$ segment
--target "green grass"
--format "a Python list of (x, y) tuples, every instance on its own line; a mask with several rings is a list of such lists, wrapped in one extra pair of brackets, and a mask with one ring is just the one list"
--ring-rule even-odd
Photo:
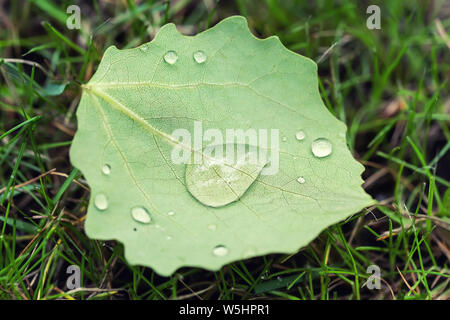
[[(443, 1), (434, 1), (434, 7), (426, 1), (286, 1), (276, 0), (254, 1), (171, 1), (153, 1), (81, 2), (82, 30), (68, 30), (65, 24), (66, 10), (72, 1), (35, 0), (6, 2), (0, 10), (0, 227), (0, 299), (354, 299), (449, 299), (450, 189), (450, 94), (449, 90), (450, 60), (450, 7)], [(233, 263), (216, 272), (185, 267), (169, 278), (160, 277), (149, 268), (130, 266), (125, 262), (122, 245), (113, 241), (97, 241), (87, 238), (82, 229), (90, 193), (81, 173), (70, 165), (68, 152), (76, 127), (74, 112), (81, 94), (80, 85), (89, 79), (95, 70), (105, 49), (113, 44), (120, 48), (134, 47), (150, 40), (165, 22), (175, 22), (183, 33), (195, 34), (234, 13), (246, 16), (255, 35), (262, 37), (278, 35), (287, 48), (319, 61), (320, 89), (325, 104), (334, 115), (348, 125), (347, 142), (355, 157), (366, 167), (364, 187), (379, 203), (326, 230), (309, 245), (293, 255), (270, 255)], [(381, 8), (381, 30), (367, 30), (365, 9), (371, 4), (379, 4)], [(362, 284), (368, 279), (367, 266), (376, 264), (381, 268), (381, 290), (370, 290)], [(82, 288), (70, 291), (66, 286), (68, 265), (78, 265), (82, 273)]]

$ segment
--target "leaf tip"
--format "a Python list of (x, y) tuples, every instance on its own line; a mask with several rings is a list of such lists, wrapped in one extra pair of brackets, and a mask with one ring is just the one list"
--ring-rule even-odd
[(179, 32), (175, 24), (173, 23), (167, 23), (161, 27), (159, 31), (156, 35), (154, 39), (154, 41), (158, 39), (159, 38), (168, 38), (184, 36)]

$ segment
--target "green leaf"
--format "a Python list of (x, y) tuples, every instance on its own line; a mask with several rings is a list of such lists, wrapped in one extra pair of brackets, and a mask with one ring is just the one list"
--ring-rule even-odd
[[(318, 90), (317, 65), (309, 59), (287, 50), (276, 36), (258, 40), (250, 33), (245, 18), (231, 16), (208, 30), (193, 37), (180, 35), (173, 24), (165, 24), (152, 42), (134, 49), (120, 50), (114, 47), (108, 48), (96, 73), (83, 88), (83, 95), (77, 111), (78, 129), (71, 148), (71, 162), (84, 173), (91, 188), (91, 196), (85, 228), (90, 237), (98, 239), (116, 239), (124, 243), (126, 258), (130, 264), (150, 266), (161, 275), (170, 275), (181, 266), (195, 266), (213, 270), (233, 261), (273, 253), (292, 253), (306, 245), (326, 227), (342, 220), (374, 202), (361, 188), (363, 166), (354, 160), (346, 145), (344, 124), (332, 116), (323, 104)], [(270, 161), (246, 166), (229, 165), (229, 169), (206, 166), (204, 175), (195, 171), (200, 168), (173, 161), (174, 150), (186, 151), (190, 158), (198, 154), (203, 159), (218, 159), (217, 154), (204, 152), (208, 146), (226, 144), (216, 139), (190, 142), (174, 134), (178, 130), (185, 130), (195, 138), (197, 133), (196, 123), (201, 123), (203, 132), (212, 129), (224, 133), (229, 129), (237, 129), (276, 132), (267, 146), (258, 145), (258, 150), (271, 155)], [(275, 160), (278, 154), (279, 169), (275, 174), (262, 174)], [(215, 177), (217, 190), (208, 186)], [(245, 140), (246, 147), (256, 147)]]
[(63, 82), (65, 83), (47, 83), (43, 89), (42, 91), (42, 95), (45, 96), (57, 96), (63, 93), (65, 89), (68, 84), (68, 82)]
[[(17, 229), (29, 234), (34, 234), (38, 232), (38, 228), (35, 226), (27, 222), (17, 219), (10, 217), (6, 218), (6, 223), (12, 227), (13, 227), (15, 223)], [(5, 221), (5, 217), (4, 216), (0, 216), (0, 221)]]

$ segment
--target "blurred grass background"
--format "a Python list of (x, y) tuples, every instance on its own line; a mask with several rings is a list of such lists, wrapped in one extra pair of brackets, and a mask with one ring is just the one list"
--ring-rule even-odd
[[(113, 1), (0, 0), (0, 299), (17, 299), (449, 299), (450, 189), (450, 90), (450, 1), (355, 1), (243, 0)], [(90, 191), (81, 174), (69, 163), (68, 152), (76, 127), (75, 111), (81, 94), (80, 85), (90, 79), (107, 47), (131, 48), (151, 40), (163, 24), (173, 22), (183, 34), (197, 34), (226, 17), (237, 14), (245, 16), (252, 31), (259, 37), (277, 35), (286, 47), (318, 62), (321, 94), (328, 109), (348, 126), (348, 144), (354, 155), (366, 167), (364, 188), (380, 203), (326, 230), (311, 244), (292, 255), (271, 255), (233, 263), (216, 272), (185, 267), (169, 278), (158, 277), (150, 268), (129, 266), (123, 258), (123, 246), (113, 241), (94, 241), (84, 235), (83, 226)], [(68, 265), (80, 265), (82, 276), (81, 288), (69, 290), (66, 285)], [(364, 284), (368, 278), (367, 267), (374, 264), (381, 268), (381, 290), (370, 290)], [(74, 4), (81, 8), (81, 30), (68, 30), (66, 8)], [(367, 7), (374, 4), (381, 8), (381, 30), (366, 28)]]

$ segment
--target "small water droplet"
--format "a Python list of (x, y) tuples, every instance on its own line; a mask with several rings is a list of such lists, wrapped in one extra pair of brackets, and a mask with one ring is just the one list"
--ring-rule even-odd
[(97, 194), (94, 200), (94, 203), (97, 209), (102, 211), (107, 209), (108, 207), (108, 201), (105, 195), (101, 193), (99, 194)]
[(282, 282), (283, 279), (279, 276), (277, 276), (277, 281)]
[(305, 179), (302, 177), (298, 177), (297, 181), (301, 184), (305, 183)]
[(193, 55), (194, 60), (198, 63), (201, 64), (205, 62), (207, 58), (206, 54), (202, 51), (198, 50), (200, 51), (195, 52)]
[(147, 224), (151, 222), (151, 217), (146, 208), (142, 207), (135, 207), (131, 209), (131, 214), (134, 220), (141, 223)]
[(169, 216), (173, 216), (176, 214), (172, 211), (170, 211), (166, 214)]
[(210, 224), (209, 226), (208, 224), (208, 229), (212, 231), (215, 231), (217, 228), (218, 227), (214, 224)]
[(164, 56), (164, 60), (168, 63), (172, 65), (176, 63), (178, 59), (178, 56), (176, 52), (171, 50), (171, 51), (166, 52), (166, 54)]
[(139, 47), (140, 50), (144, 52), (147, 51), (148, 47), (147, 45), (143, 45)]
[(330, 141), (328, 139), (324, 138), (319, 138), (319, 139), (314, 140), (311, 146), (314, 156), (318, 157), (319, 158), (325, 157), (331, 154), (332, 150), (332, 146)]
[(285, 136), (283, 136), (282, 139), (283, 142), (286, 142), (287, 141), (287, 137)]
[(301, 141), (305, 138), (305, 134), (303, 130), (301, 130), (297, 132), (296, 135), (296, 139), (300, 141)]
[(172, 240), (172, 237), (171, 236), (167, 236), (166, 239), (168, 240)]
[(108, 175), (111, 173), (111, 169), (110, 165), (106, 164), (102, 167), (102, 170), (103, 174)]
[(213, 253), (215, 256), (222, 257), (227, 255), (229, 250), (225, 246), (221, 245), (217, 245), (213, 250)]

